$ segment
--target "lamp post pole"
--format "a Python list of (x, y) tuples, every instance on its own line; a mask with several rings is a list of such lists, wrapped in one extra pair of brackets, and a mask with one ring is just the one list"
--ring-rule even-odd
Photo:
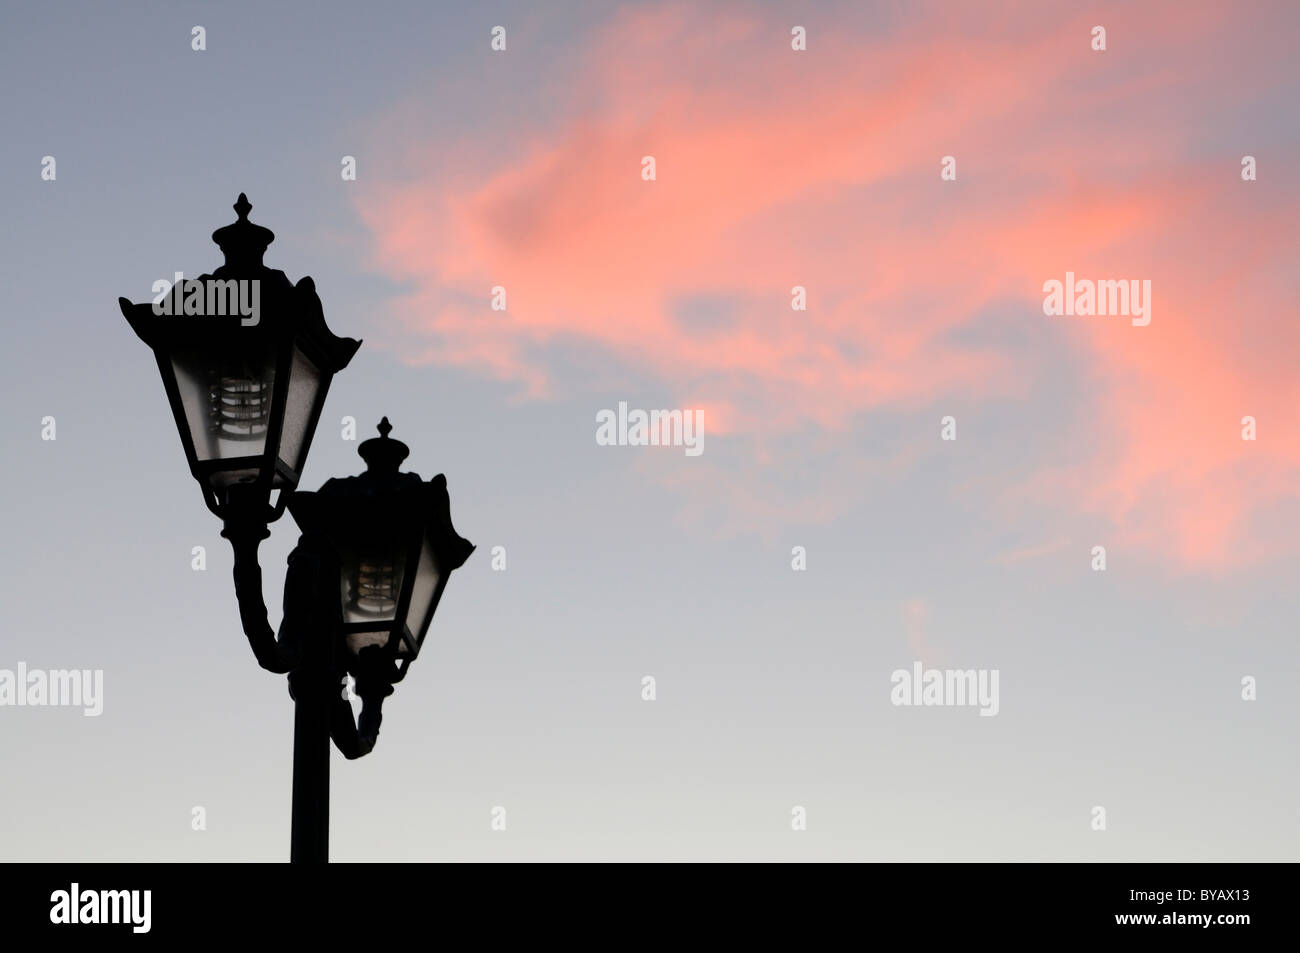
[(332, 687), (329, 683), (329, 667), (320, 665), (321, 648), (329, 649), (324, 639), (312, 639), (304, 655), (302, 666), (289, 676), (290, 690), (295, 702), (292, 796), (291, 861), (297, 863), (324, 863), (328, 861), (329, 821), (330, 744), (329, 718)]

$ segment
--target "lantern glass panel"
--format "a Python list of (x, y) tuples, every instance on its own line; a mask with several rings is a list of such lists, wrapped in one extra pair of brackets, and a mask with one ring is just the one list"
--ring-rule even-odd
[(383, 646), (387, 645), (390, 635), (389, 629), (382, 631), (370, 631), (347, 633), (346, 640), (349, 651), (354, 655), (358, 655), (363, 648), (373, 645)]
[(426, 534), (423, 539), (422, 548), (414, 582), (406, 623), (407, 630), (411, 633), (417, 647), (422, 640), (429, 611), (438, 589), (442, 574), (430, 537)]
[(301, 472), (314, 409), (322, 382), (322, 376), (316, 365), (295, 347), (290, 373), (282, 432), (280, 441), (279, 458), (297, 473)]
[(198, 462), (262, 455), (265, 449), (267, 433), (271, 418), (275, 373), (274, 351), (268, 346), (212, 353), (193, 348), (178, 349), (172, 356), (178, 390)]

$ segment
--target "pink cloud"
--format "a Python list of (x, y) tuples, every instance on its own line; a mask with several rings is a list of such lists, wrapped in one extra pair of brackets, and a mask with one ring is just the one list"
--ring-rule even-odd
[[(395, 306), (414, 343), (406, 356), (472, 367), (542, 397), (572, 385), (557, 379), (551, 354), (570, 345), (661, 382), (683, 406), (705, 406), (712, 432), (754, 436), (809, 430), (839, 431), (868, 410), (923, 408), (942, 398), (1031, 400), (1024, 358), (959, 338), (1014, 301), (1027, 322), (1055, 322), (1076, 350), (1087, 385), (1089, 453), (1012, 481), (1038, 502), (1069, 503), (1113, 522), (1118, 539), (1201, 569), (1239, 563), (1275, 552), (1252, 541), (1248, 527), (1256, 508), (1291, 496), (1300, 463), (1292, 371), (1276, 355), (1293, 353), (1300, 331), (1282, 317), (1296, 278), (1279, 252), (1295, 242), (1296, 190), (1288, 184), (1241, 183), (1235, 165), (1247, 147), (1230, 141), (1206, 156), (1202, 128), (1184, 116), (1191, 95), (1225, 121), (1237, 108), (1224, 77), (1248, 91), (1270, 83), (1269, 55), (1285, 56), (1284, 29), (1250, 49), (1231, 11), (1167, 3), (1136, 11), (1121, 3), (1077, 13), (1017, 3), (978, 15), (922, 6), (884, 32), (810, 27), (809, 51), (793, 53), (784, 28), (742, 6), (710, 11), (676, 4), (628, 8), (601, 28), (571, 101), (508, 156), (486, 156), (470, 138), (412, 152), (408, 180), (362, 191), (358, 209), (375, 236), (375, 264), (416, 289)], [(1069, 270), (1082, 276), (1152, 279), (1154, 315), (1151, 327), (1133, 328), (1122, 318), (1047, 318), (1041, 314), (1042, 282)], [(690, 301), (727, 302), (731, 316), (699, 326), (683, 311)], [(1099, 55), (1087, 46), (1092, 23), (1109, 23), (1111, 50)], [(1260, 441), (1240, 441), (1240, 416), (1261, 419)], [(957, 156), (958, 181), (939, 181), (943, 155)], [(808, 288), (809, 311), (790, 310), (792, 286)], [(507, 312), (488, 311), (489, 291), (507, 288)], [(658, 180), (641, 180), (641, 157), (655, 156)]]

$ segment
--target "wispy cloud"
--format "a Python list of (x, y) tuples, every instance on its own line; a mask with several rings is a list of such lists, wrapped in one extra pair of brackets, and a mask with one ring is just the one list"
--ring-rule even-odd
[[(576, 386), (560, 372), (578, 359), (643, 375), (691, 406), (707, 406), (712, 432), (745, 435), (847, 430), (867, 412), (913, 411), (943, 399), (1031, 401), (1029, 356), (976, 341), (992, 308), (1031, 325), (1055, 321), (1076, 359), (1052, 372), (1079, 376), (1085, 403), (1061, 423), (1086, 433), (1088, 452), (1068, 461), (1045, 458), (1009, 479), (1022, 499), (1097, 513), (1113, 521), (1119, 538), (1195, 568), (1234, 564), (1298, 546), (1254, 533), (1251, 520), (1294, 494), (1300, 463), (1295, 376), (1280, 355), (1295, 353), (1300, 331), (1285, 312), (1294, 310), (1297, 189), (1280, 171), (1296, 158), (1296, 130), (1263, 161), (1264, 180), (1241, 183), (1237, 161), (1260, 140), (1206, 135), (1206, 124), (1239, 129), (1241, 111), (1284, 91), (1282, 31), (1250, 30), (1262, 47), (1248, 45), (1229, 8), (1109, 5), (1083, 12), (1013, 3), (960, 14), (918, 3), (883, 26), (810, 28), (809, 51), (791, 52), (787, 26), (750, 8), (671, 4), (628, 7), (598, 28), (569, 101), (510, 155), (485, 156), (471, 139), (444, 138), (410, 153), (406, 180), (359, 191), (359, 212), (375, 234), (375, 265), (415, 289), (394, 306), (410, 335), (409, 358), (471, 366), (541, 397)], [(1153, 321), (1144, 329), (1115, 318), (1044, 318), (1041, 284), (1068, 271), (1100, 277), (1147, 278), (1153, 282)], [(1111, 49), (1094, 54), (1087, 41), (1092, 23), (1108, 24)], [(1249, 413), (1261, 420), (1259, 441), (1241, 441), (1239, 419)], [(1256, 13), (1294, 27), (1295, 14), (1279, 4)], [(488, 311), (489, 290), (507, 288), (508, 311)], [(958, 180), (940, 181), (940, 157), (956, 156)], [(794, 285), (808, 288), (808, 311), (789, 308)], [(658, 181), (641, 180), (641, 156), (656, 157)], [(1261, 125), (1279, 121), (1256, 108)]]

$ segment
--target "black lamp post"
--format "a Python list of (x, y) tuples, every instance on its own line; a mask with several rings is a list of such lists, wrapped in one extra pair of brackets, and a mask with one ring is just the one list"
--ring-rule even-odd
[[(283, 272), (266, 268), (261, 259), (274, 234), (246, 219), (251, 207), (242, 193), (235, 207), (239, 221), (213, 233), (227, 263), (176, 292), (177, 309), (118, 300), (133, 329), (154, 351), (189, 464), (234, 551), (234, 583), (243, 627), (258, 663), (271, 672), (287, 674), (295, 708), (295, 729), (291, 860), (325, 862), (328, 852), (329, 741), (351, 760), (371, 752), (378, 734), (382, 704), (418, 654), (451, 572), (463, 564), (474, 547), (453, 530), (444, 475), (425, 482), (416, 474), (397, 472), (409, 449), (390, 435), (387, 417), (379, 425), (380, 435), (359, 446), (368, 471), (360, 476), (328, 480), (318, 492), (295, 492), (332, 375), (346, 366), (361, 342), (335, 336), (325, 324), (320, 300), (309, 276), (293, 286)], [(267, 620), (257, 550), (287, 505), (303, 534), (288, 560), (282, 623), (277, 636)], [(358, 721), (340, 689), (346, 672), (352, 675), (363, 707)]]

